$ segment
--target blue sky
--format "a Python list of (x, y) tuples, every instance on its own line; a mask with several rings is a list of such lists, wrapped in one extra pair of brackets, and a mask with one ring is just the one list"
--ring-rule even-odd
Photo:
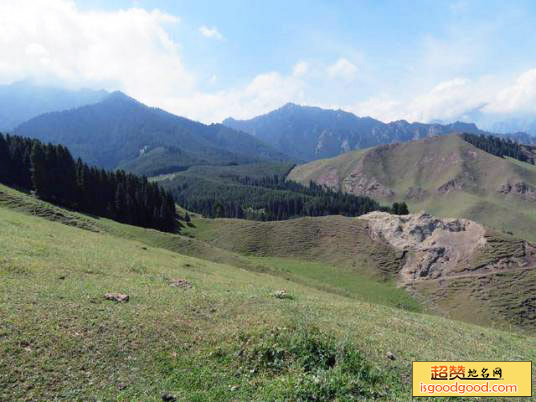
[[(6, 60), (0, 60), (0, 83), (29, 77), (74, 86), (87, 86), (120, 89), (145, 102), (205, 122), (218, 121), (230, 115), (243, 118), (266, 112), (288, 101), (344, 109), (386, 120), (402, 118), (424, 121), (476, 120), (483, 125), (510, 118), (528, 119), (536, 115), (536, 1), (446, 1), (314, 1), (202, 1), (6, 0), (9, 5), (0, 4), (0, 23), (15, 31), (11, 37), (0, 32), (0, 49)], [(6, 67), (8, 54), (14, 65)], [(12, 50), (14, 46), (25, 51)]]

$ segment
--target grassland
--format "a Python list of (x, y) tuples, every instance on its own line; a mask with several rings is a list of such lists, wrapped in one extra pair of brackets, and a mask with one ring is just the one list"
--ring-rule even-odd
[[(0, 400), (161, 400), (162, 393), (169, 393), (181, 400), (198, 401), (215, 400), (305, 400), (355, 396), (393, 400), (410, 400), (409, 382), (412, 360), (536, 360), (536, 339), (526, 334), (496, 330), (378, 304), (369, 303), (308, 284), (303, 263), (275, 257), (269, 264), (288, 274), (306, 277), (301, 283), (278, 275), (255, 271), (182, 254), (183, 249), (203, 257), (206, 250), (219, 251), (209, 244), (205, 250), (192, 245), (201, 241), (122, 225), (57, 209), (1, 187), (3, 195), (0, 202)], [(102, 298), (106, 292), (124, 292), (130, 296), (129, 303), (113, 303)], [(192, 288), (171, 287), (170, 282), (178, 277), (192, 283)], [(324, 352), (337, 358), (333, 368), (320, 357)], [(292, 298), (280, 299), (272, 296), (279, 289), (285, 289)], [(232, 256), (250, 263), (262, 257)], [(386, 352), (394, 353), (397, 360), (386, 359)], [(355, 393), (336, 396), (341, 390)], [(320, 276), (314, 280), (325, 282), (327, 278)]]
[(404, 199), (408, 204), (411, 211), (426, 211), (438, 216), (451, 217), (463, 217), (474, 220), (494, 229), (507, 232), (532, 241), (536, 241), (536, 217), (534, 200), (519, 194), (503, 194), (498, 191), (506, 183), (525, 183), (536, 188), (536, 169), (533, 165), (508, 158), (500, 158), (485, 152), (464, 141), (458, 135), (451, 135), (351, 152), (335, 158), (317, 161), (295, 167), (289, 175), (289, 179), (306, 184), (311, 180), (318, 182), (325, 180), (326, 175), (334, 176), (331, 186), (352, 192), (352, 183), (358, 181), (362, 178), (372, 179), (394, 192), (393, 196), (372, 195), (379, 201), (386, 203)]

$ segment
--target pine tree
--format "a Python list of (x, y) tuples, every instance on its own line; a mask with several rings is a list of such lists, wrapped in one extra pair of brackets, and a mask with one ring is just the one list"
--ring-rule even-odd
[(44, 199), (47, 199), (49, 195), (48, 189), (47, 162), (45, 152), (42, 145), (36, 141), (32, 146), (31, 161), (32, 166), (31, 171), (31, 175), (33, 186), (37, 196)]
[(3, 135), (0, 132), (0, 183), (6, 184), (10, 184), (9, 176), (10, 158), (9, 152), (8, 145)]
[(409, 210), (407, 204), (404, 202), (403, 202), (399, 204), (399, 215), (407, 215), (409, 214)]

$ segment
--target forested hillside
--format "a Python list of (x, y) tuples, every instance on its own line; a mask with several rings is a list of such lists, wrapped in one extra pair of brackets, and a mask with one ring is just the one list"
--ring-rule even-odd
[(0, 133), (0, 183), (34, 192), (41, 199), (79, 211), (113, 219), (124, 223), (166, 231), (176, 231), (176, 215), (174, 201), (170, 193), (162, 190), (157, 184), (148, 182), (146, 178), (142, 178), (120, 171), (113, 172), (89, 166), (80, 159), (75, 161), (67, 148), (61, 145), (46, 145), (37, 140), (15, 136), (4, 136)]
[(264, 160), (289, 160), (287, 156), (275, 150), (248, 134), (231, 129), (220, 124), (206, 125), (168, 113), (160, 109), (149, 107), (120, 92), (114, 92), (98, 103), (66, 111), (46, 114), (30, 120), (16, 128), (16, 133), (43, 141), (67, 146), (75, 158), (80, 157), (89, 164), (108, 169), (120, 168), (141, 175), (153, 175), (177, 171), (195, 165), (241, 163), (249, 163)]
[(334, 215), (357, 216), (376, 210), (392, 211), (398, 214), (408, 214), (407, 206), (403, 203), (394, 203), (392, 208), (382, 206), (372, 198), (333, 191), (323, 186), (312, 183), (308, 186), (286, 180), (288, 170), (282, 165), (275, 164), (270, 166), (264, 165), (264, 170), (255, 165), (246, 165), (231, 167), (197, 167), (171, 175), (156, 178), (161, 185), (172, 193), (177, 203), (189, 210), (211, 217), (227, 217), (267, 221), (280, 220), (304, 216), (317, 216)]
[(504, 139), (492, 136), (468, 134), (466, 133), (462, 135), (463, 139), (476, 147), (496, 156), (503, 157), (509, 157), (528, 163), (534, 164), (534, 154), (531, 147), (517, 143), (509, 139)]

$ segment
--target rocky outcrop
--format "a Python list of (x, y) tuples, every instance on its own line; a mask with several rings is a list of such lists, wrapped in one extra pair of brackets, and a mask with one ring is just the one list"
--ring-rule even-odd
[[(355, 168), (343, 179), (341, 187), (342, 187), (342, 191), (357, 195), (383, 199), (394, 197), (395, 193), (392, 189), (384, 185), (374, 177), (366, 173), (364, 166), (367, 160), (374, 157), (366, 154), (363, 159), (359, 160)], [(370, 151), (373, 152), (382, 152), (390, 146), (385, 146), (381, 149)]]
[(521, 240), (501, 238), (490, 235), (482, 225), (467, 219), (438, 218), (426, 213), (422, 213), (400, 216), (382, 212), (372, 212), (359, 218), (367, 221), (369, 234), (373, 239), (386, 242), (395, 248), (406, 253), (406, 259), (398, 277), (403, 286), (421, 280), (446, 278), (525, 268), (536, 265), (536, 248), (533, 244)]
[(407, 252), (406, 262), (400, 273), (402, 283), (419, 279), (429, 278), (433, 279), (449, 275), (457, 271), (459, 267), (467, 264), (478, 248), (484, 247), (486, 243), (485, 230), (481, 225), (467, 219), (442, 219), (423, 213), (400, 216), (382, 212), (373, 212), (360, 217), (368, 222), (369, 232), (372, 238), (385, 241), (395, 248)]
[(524, 200), (532, 201), (536, 201), (536, 187), (524, 182), (520, 181), (514, 183), (508, 182), (504, 184), (499, 187), (498, 192), (505, 195), (513, 195)]
[(352, 174), (342, 181), (343, 191), (356, 195), (367, 196), (374, 198), (391, 198), (396, 194), (391, 189), (385, 186), (373, 177), (369, 177), (365, 175)]
[(338, 173), (336, 168), (330, 168), (328, 171), (317, 178), (316, 183), (320, 185), (325, 186), (335, 191), (338, 191), (340, 187), (339, 184), (339, 178)]
[(406, 193), (405, 195), (405, 199), (419, 201), (425, 199), (428, 195), (428, 191), (427, 191), (420, 187), (410, 187)]

